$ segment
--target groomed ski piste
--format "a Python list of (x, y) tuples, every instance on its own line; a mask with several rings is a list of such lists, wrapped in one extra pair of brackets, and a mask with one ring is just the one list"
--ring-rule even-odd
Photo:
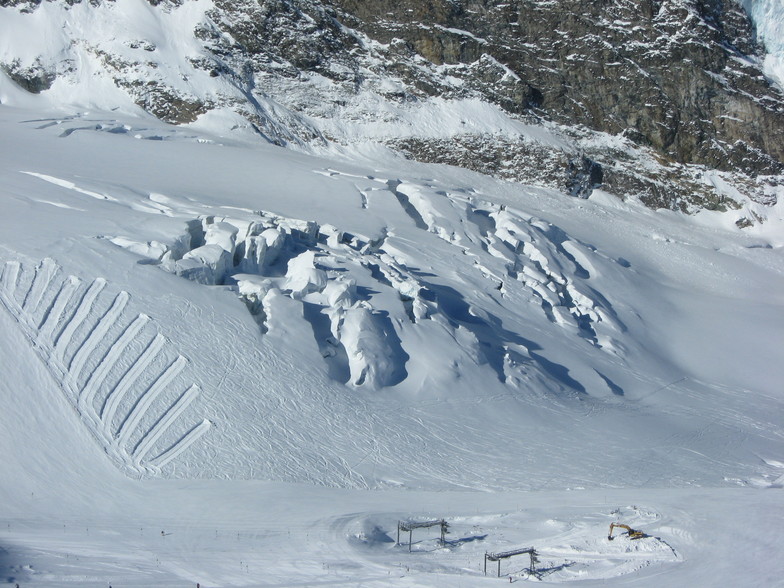
[[(734, 222), (749, 210), (681, 216), (596, 192), (586, 200), (447, 167), (414, 164), (365, 144), (308, 154), (265, 145), (208, 117), (191, 126), (171, 127), (124, 107), (116, 111), (67, 109), (22, 93), (0, 73), (0, 322), (2, 479), (0, 494), (0, 580), (22, 586), (337, 586), (468, 587), (530, 582), (649, 586), (781, 586), (784, 570), (780, 555), (784, 452), (781, 344), (784, 339), (784, 275), (782, 202), (764, 209), (766, 221), (741, 232)], [(438, 519), (450, 525), (443, 545), (437, 529), (417, 529), (397, 545), (397, 524)], [(485, 556), (527, 547), (537, 550), (535, 569), (525, 555), (486, 564)], [(606, 537), (613, 521), (645, 532), (643, 538)]]

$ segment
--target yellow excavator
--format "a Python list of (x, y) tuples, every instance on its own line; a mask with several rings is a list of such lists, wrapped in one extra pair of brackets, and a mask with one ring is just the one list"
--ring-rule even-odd
[(608, 540), (613, 540), (613, 532), (615, 528), (625, 529), (627, 534), (630, 539), (638, 539), (646, 537), (646, 534), (642, 531), (633, 529), (627, 525), (618, 523), (611, 523), (609, 529)]

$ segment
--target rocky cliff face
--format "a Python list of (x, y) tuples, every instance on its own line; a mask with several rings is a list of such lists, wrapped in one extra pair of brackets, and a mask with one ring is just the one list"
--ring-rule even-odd
[[(748, 17), (736, 0), (452, 0), (380, 2), (373, 0), (213, 0), (193, 28), (186, 68), (176, 80), (167, 73), (155, 43), (137, 36), (122, 48), (84, 38), (72, 42), (98, 61), (102, 70), (140, 106), (170, 123), (188, 123), (209, 110), (228, 109), (242, 116), (260, 134), (279, 145), (374, 140), (421, 161), (454, 164), (509, 179), (556, 188), (575, 196), (588, 196), (597, 185), (621, 197), (636, 196), (649, 206), (685, 210), (740, 208), (744, 197), (763, 205), (775, 200), (784, 172), (784, 94), (761, 73), (761, 56)], [(26, 61), (0, 55), (5, 72), (29, 91), (46, 91), (58, 76), (73, 76), (74, 59), (65, 66), (44, 55)], [(149, 0), (152, 10), (172, 16), (187, 8), (188, 0)], [(460, 106), (470, 100), (493, 106), (497, 113), (481, 121)], [(31, 14), (48, 3), (2, 0), (0, 6)], [(427, 132), (408, 123), (412, 111), (434, 119)], [(111, 10), (114, 2), (91, 0), (92, 10)], [(740, 223), (756, 222), (765, 216), (755, 212)], [(534, 126), (537, 132), (508, 130)]]
[[(489, 132), (468, 132), (447, 137), (404, 136), (387, 138), (387, 143), (414, 159), (457, 165), (511, 179), (556, 187), (574, 195), (587, 195), (598, 184), (619, 195), (634, 194), (650, 206), (686, 210), (738, 206), (703, 181), (703, 168), (743, 173), (739, 189), (756, 201), (764, 200), (784, 167), (784, 95), (760, 73), (760, 48), (755, 44), (749, 18), (733, 0), (559, 1), (439, 1), (424, 3), (406, 0), (394, 3), (352, 0), (277, 2), (217, 3), (213, 18), (238, 43), (219, 52), (231, 60), (243, 55), (244, 67), (267, 79), (266, 89), (291, 107), (317, 118), (347, 112), (339, 107), (367, 88), (393, 102), (419, 101), (437, 97), (457, 100), (477, 95), (505, 110), (510, 116), (555, 122), (586, 139), (595, 130), (624, 139), (624, 149), (597, 148), (595, 140), (578, 141), (574, 150), (554, 149), (517, 138), (500, 138)], [(318, 105), (286, 98), (300, 92), (285, 84), (276, 91), (273, 79), (286, 75), (303, 82), (303, 71), (326, 77), (337, 91)], [(648, 162), (629, 165), (629, 148)], [(391, 78), (398, 82), (391, 91), (383, 82)]]
[(333, 0), (345, 22), (386, 44), (401, 38), (411, 51), (436, 64), (474, 64), (490, 56), (516, 76), (520, 83), (502, 88), (480, 75), (474, 86), (487, 98), (513, 113), (535, 113), (568, 125), (579, 125), (613, 134), (622, 134), (674, 161), (703, 164), (720, 169), (743, 170), (753, 174), (781, 172), (784, 159), (784, 105), (782, 93), (760, 75), (759, 48), (754, 44), (750, 21), (741, 7), (731, 0), (589, 0), (526, 0), (503, 2), (490, 0), (463, 2), (444, 0), (426, 3), (404, 0), (393, 3), (352, 0)]

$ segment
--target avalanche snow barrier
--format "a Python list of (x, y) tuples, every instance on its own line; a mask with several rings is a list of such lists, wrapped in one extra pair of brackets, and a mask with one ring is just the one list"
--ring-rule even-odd
[(130, 474), (155, 473), (177, 457), (207, 432), (211, 424), (207, 419), (195, 420), (185, 418), (190, 406), (200, 393), (199, 387), (187, 380), (186, 369), (190, 361), (176, 352), (147, 315), (133, 313), (129, 308), (130, 295), (124, 291), (109, 293), (106, 280), (98, 278), (88, 283), (73, 275), (63, 276), (60, 266), (53, 260), (46, 258), (33, 269), (25, 269), (18, 260), (4, 263), (0, 280), (0, 301), (15, 319), (69, 402), (106, 452), (120, 468)]

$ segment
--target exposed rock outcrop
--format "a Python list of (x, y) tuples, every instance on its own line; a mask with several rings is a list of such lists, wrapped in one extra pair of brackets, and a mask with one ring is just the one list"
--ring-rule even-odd
[(784, 96), (761, 75), (759, 61), (760, 49), (754, 42), (750, 21), (740, 6), (732, 0), (643, 0), (635, 3), (624, 0), (521, 0), (501, 3), (490, 0), (417, 2), (412, 0), (390, 3), (360, 0), (332, 0), (348, 24), (385, 44), (402, 38), (410, 49), (434, 64), (475, 64), (490, 57), (510, 70), (519, 82), (504, 89), (493, 83), (492, 76), (474, 75), (472, 87), (511, 112), (523, 113), (531, 110), (565, 124), (577, 124), (613, 134), (623, 133), (638, 144), (648, 145), (667, 158), (684, 163), (698, 163), (725, 170), (741, 170), (751, 173), (781, 173), (784, 156)]
[[(159, 47), (146, 38), (127, 40), (123, 50), (85, 38), (71, 42), (102, 62), (103, 73), (145, 110), (170, 123), (187, 124), (212, 109), (228, 109), (240, 115), (261, 136), (278, 145), (375, 140), (419, 161), (451, 164), (509, 179), (558, 189), (585, 198), (598, 186), (622, 197), (636, 197), (649, 206), (685, 211), (738, 208), (734, 193), (756, 202), (768, 202), (784, 179), (784, 93), (762, 75), (761, 55), (748, 17), (736, 0), (511, 0), (451, 0), (382, 2), (375, 0), (216, 0), (194, 27), (186, 64), (167, 70)], [(512, 123), (503, 131), (485, 121), (473, 124), (470, 111), (444, 131), (427, 133), (407, 124), (405, 113), (438, 102), (430, 111), (448, 121), (451, 105), (471, 100), (490, 105)], [(29, 62), (0, 58), (6, 74), (30, 92), (45, 91), (56, 77), (72, 75), (78, 59), (57, 55)], [(186, 0), (148, 0), (153, 9), (172, 15), (185, 8)], [(42, 9), (40, 0), (0, 0), (0, 6), (27, 12)], [(515, 129), (517, 123), (536, 127), (554, 140), (538, 141)], [(707, 172), (729, 174), (721, 181), (733, 188), (723, 192), (704, 177)], [(110, 10), (112, 0), (89, 0), (95, 10)], [(79, 0), (60, 0), (73, 11)]]

